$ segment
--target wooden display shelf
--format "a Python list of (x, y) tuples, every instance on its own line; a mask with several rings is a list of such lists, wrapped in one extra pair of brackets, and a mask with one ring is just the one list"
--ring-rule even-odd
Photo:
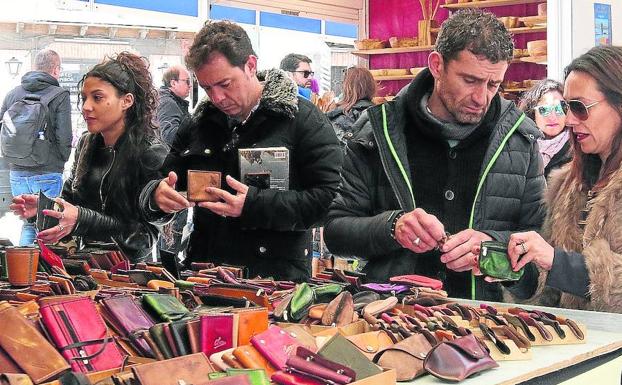
[(523, 4), (542, 3), (547, 1), (544, 0), (486, 0), (482, 1), (472, 1), (464, 3), (460, 3), (446, 4), (441, 5), (442, 8), (451, 9), (474, 8), (494, 7), (501, 6), (516, 5)]
[(401, 80), (408, 80), (413, 79), (417, 76), (415, 75), (410, 74), (408, 75), (386, 76), (374, 76), (374, 79), (378, 81), (382, 81)]
[(407, 53), (416, 52), (420, 52), (429, 51), (433, 50), (434, 46), (418, 46), (416, 47), (410, 47), (388, 48), (381, 49), (361, 50), (357, 50), (351, 51), (352, 54), (362, 56), (370, 55), (389, 54)]
[[(520, 34), (533, 33), (546, 32), (547, 30), (547, 25), (542, 25), (544, 26), (526, 27), (510, 28), (507, 30), (513, 34)], [(437, 34), (439, 31), (440, 33), (440, 28), (433, 28), (429, 31), (433, 34)]]

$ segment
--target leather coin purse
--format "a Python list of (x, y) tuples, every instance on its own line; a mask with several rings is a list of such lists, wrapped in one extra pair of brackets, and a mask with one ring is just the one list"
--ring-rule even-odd
[(524, 272), (523, 269), (515, 272), (512, 268), (507, 252), (507, 246), (505, 243), (493, 241), (483, 241), (481, 245), (479, 257), (479, 267), (481, 272), (485, 275), (503, 281), (512, 281), (519, 280), (522, 276)]
[(59, 206), (55, 201), (48, 197), (40, 190), (39, 195), (37, 211), (36, 220), (36, 227), (39, 232), (50, 228), (55, 226), (59, 224), (59, 219), (54, 217), (44, 215), (42, 210), (58, 210)]
[(206, 187), (212, 187), (221, 188), (221, 172), (214, 171), (192, 170), (188, 170), (187, 175), (187, 197), (189, 201), (198, 202), (209, 201), (213, 202), (219, 200), (218, 197), (205, 191)]

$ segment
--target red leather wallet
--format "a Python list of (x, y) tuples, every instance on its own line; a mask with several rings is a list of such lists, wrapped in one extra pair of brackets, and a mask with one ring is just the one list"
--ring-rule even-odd
[(63, 356), (71, 364), (72, 370), (79, 372), (87, 372), (98, 371), (121, 367), (124, 359), (112, 337), (108, 334), (106, 326), (90, 297), (72, 297), (64, 300), (42, 304), (40, 309), (41, 319), (52, 340)]
[(201, 346), (201, 351), (209, 357), (214, 353), (222, 351), (237, 346), (237, 328), (234, 322), (234, 314), (221, 313), (223, 314), (205, 314), (200, 317), (201, 330), (200, 334)]
[(435, 290), (440, 290), (443, 288), (443, 284), (440, 280), (424, 276), (412, 274), (408, 275), (395, 276), (390, 278), (390, 282), (422, 287), (427, 287), (431, 288)]
[(280, 327), (273, 325), (264, 332), (258, 334), (251, 338), (251, 344), (276, 368), (282, 370), (286, 369), (286, 363), (289, 356), (295, 354), (296, 350), (301, 344)]

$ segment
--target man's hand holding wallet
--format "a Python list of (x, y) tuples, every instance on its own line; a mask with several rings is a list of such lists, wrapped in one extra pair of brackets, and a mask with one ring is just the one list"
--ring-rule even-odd
[(209, 209), (216, 214), (225, 217), (237, 217), (241, 216), (249, 187), (227, 174), (226, 179), (227, 184), (234, 190), (237, 191), (235, 195), (217, 187), (209, 187), (205, 190), (217, 199), (214, 201), (209, 201), (199, 202), (197, 206)]

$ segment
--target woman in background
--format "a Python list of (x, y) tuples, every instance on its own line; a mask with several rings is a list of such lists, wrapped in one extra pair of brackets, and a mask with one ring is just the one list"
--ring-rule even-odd
[(558, 168), (567, 163), (571, 160), (570, 142), (569, 139), (570, 135), (565, 126), (566, 116), (561, 104), (563, 101), (563, 86), (560, 82), (550, 79), (544, 79), (534, 86), (523, 95), (519, 104), (519, 108), (524, 111), (527, 116), (534, 120), (544, 137), (538, 140), (539, 147), (545, 169), (543, 173), (547, 178), (551, 170)]
[[(85, 241), (114, 241), (132, 262), (143, 260), (151, 253), (151, 247), (156, 238), (157, 229), (141, 218), (137, 205), (141, 189), (148, 181), (159, 177), (158, 171), (167, 153), (167, 149), (156, 137), (157, 129), (152, 122), (157, 102), (155, 90), (145, 61), (141, 57), (123, 51), (114, 58), (102, 62), (85, 74), (79, 84), (82, 113), (89, 130), (79, 140), (70, 178), (64, 183), (61, 197), (55, 200), (61, 207), (60, 211), (44, 210), (42, 214), (60, 219), (59, 224), (39, 233), (37, 238), (46, 243), (54, 243), (67, 236), (79, 236)], [(38, 195), (23, 194), (14, 198), (10, 209), (24, 219), (34, 217), (37, 211)]]
[(343, 147), (353, 135), (353, 126), (356, 121), (364, 110), (373, 105), (371, 100), (376, 95), (377, 89), (377, 85), (371, 73), (367, 69), (359, 67), (351, 67), (346, 70), (343, 82), (343, 90), (341, 99), (336, 105), (335, 109), (327, 113), (327, 116), (333, 125), (335, 132)]

